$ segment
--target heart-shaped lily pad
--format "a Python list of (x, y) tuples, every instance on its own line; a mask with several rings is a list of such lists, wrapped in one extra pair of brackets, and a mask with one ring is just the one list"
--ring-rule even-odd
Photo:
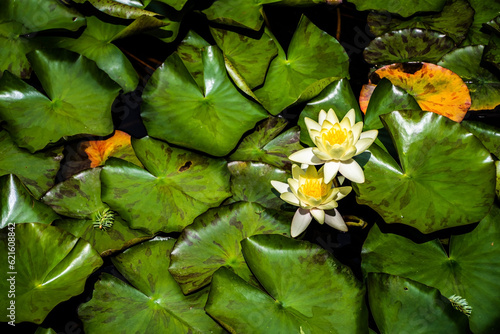
[(0, 177), (0, 229), (2, 229), (10, 224), (31, 223), (38, 223), (49, 224), (60, 217), (48, 206), (36, 200), (26, 189), (20, 180), (14, 175), (11, 174)]
[(467, 38), (462, 45), (465, 43), (465, 45), (481, 45), (487, 44), (489, 37), (487, 33), (483, 30), (483, 24), (485, 24), (499, 15), (500, 11), (500, 2), (498, 1), (468, 0), (475, 13), (474, 16), (474, 20), (470, 28), (468, 33)]
[(438, 290), (415, 281), (401, 277), (378, 273), (369, 273), (367, 283), (369, 303), (377, 326), (381, 333), (402, 333), (411, 328), (412, 333), (469, 333), (467, 316), (454, 308), (448, 299), (440, 294)]
[(241, 201), (250, 202), (255, 202), (267, 208), (275, 209), (287, 205), (276, 193), (270, 182), (273, 180), (286, 183), (288, 178), (291, 176), (289, 172), (285, 170), (277, 168), (273, 166), (262, 163), (242, 161), (233, 161), (228, 164), (228, 168), (231, 174), (231, 193), (234, 195), (224, 202), (224, 205)]
[(496, 76), (486, 69), (480, 66), (481, 60), (483, 54), (484, 46), (476, 45), (457, 49), (444, 56), (438, 64), (452, 71), (461, 77), (467, 85), (470, 91), (472, 103), (470, 109), (472, 110), (493, 109), (500, 104), (500, 81)]
[(284, 169), (291, 169), (291, 163), (287, 156), (302, 148), (299, 142), (299, 132), (297, 127), (292, 128), (280, 134), (283, 129), (287, 126), (288, 122), (282, 118), (270, 117), (256, 128), (255, 131), (244, 138), (234, 153), (228, 158), (232, 160), (251, 161), (259, 161)]
[(171, 143), (205, 152), (217, 156), (227, 155), (235, 146), (243, 134), (255, 126), (256, 122), (266, 117), (267, 113), (257, 104), (246, 99), (232, 84), (226, 74), (222, 52), (215, 46), (210, 46), (202, 51), (203, 58), (205, 87), (202, 92), (177, 54), (173, 54), (155, 72), (144, 90), (141, 116), (150, 136), (165, 140)]
[(474, 231), (466, 234), (451, 236), (449, 244), (449, 256), (438, 240), (417, 244), (406, 238), (392, 234), (381, 233), (378, 227), (374, 226), (370, 231), (368, 237), (363, 246), (362, 259), (362, 266), (365, 272), (382, 272), (408, 278), (438, 289), (445, 296), (449, 298), (453, 295), (461, 296), (472, 309), (470, 320), (470, 327), (473, 333), (496, 333), (500, 328), (500, 315), (498, 311), (498, 301), (500, 297), (500, 248), (500, 209), (494, 206), (487, 217), (481, 221)]
[(29, 58), (34, 70), (42, 84), (47, 96), (39, 92), (34, 88), (6, 71), (0, 81), (0, 118), (6, 122), (5, 128), (19, 147), (27, 148), (32, 153), (41, 149), (51, 143), (57, 142), (63, 137), (81, 134), (88, 134), (102, 136), (110, 134), (113, 130), (111, 114), (111, 105), (118, 94), (119, 88), (104, 72), (100, 71), (94, 63), (82, 56), (63, 50), (38, 50), (29, 54)]
[(100, 281), (96, 283), (92, 299), (88, 302), (81, 305), (78, 312), (86, 333), (107, 333), (114, 332), (118, 328), (122, 328), (128, 333), (146, 332), (151, 333), (224, 333), (223, 329), (203, 311), (207, 296), (207, 289), (195, 293), (189, 296), (184, 296), (175, 280), (171, 276), (168, 271), (170, 260), (170, 252), (176, 239), (157, 238), (133, 247), (125, 251), (112, 260), (114, 264), (120, 272), (133, 286), (127, 284), (121, 280), (108, 274), (103, 274)]
[(263, 105), (271, 114), (276, 115), (292, 104), (308, 100), (314, 97), (333, 81), (349, 76), (348, 69), (349, 59), (344, 49), (336, 39), (314, 25), (307, 17), (303, 16), (292, 38), (287, 53), (278, 45), (278, 56), (274, 58), (270, 65), (263, 88), (255, 90), (255, 94)]
[(0, 155), (3, 159), (0, 159), (0, 176), (8, 174), (16, 174), (25, 185), (31, 192), (35, 198), (39, 199), (44, 193), (54, 185), (56, 176), (60, 166), (60, 163), (63, 157), (62, 152), (62, 147), (46, 151), (31, 154), (26, 150), (17, 147), (6, 131), (0, 131)]
[(450, 227), (464, 225), (480, 221), (488, 212), (494, 200), (494, 163), (488, 151), (477, 138), (473, 136), (459, 124), (453, 122), (442, 116), (433, 113), (421, 111), (402, 112), (396, 111), (381, 117), (392, 138), (398, 154), (400, 165), (386, 152), (374, 145), (367, 150), (368, 161), (364, 166), (365, 184), (353, 184), (358, 203), (368, 205), (378, 212), (387, 223), (400, 223), (412, 226), (424, 233), (428, 233)]
[(247, 237), (257, 234), (278, 234), (289, 235), (290, 225), (290, 217), (271, 210), (266, 209), (256, 203), (240, 202), (228, 206), (224, 206), (210, 210), (196, 219), (194, 223), (183, 230), (171, 254), (171, 263), (169, 271), (180, 285), (183, 292), (187, 294), (199, 289), (210, 283), (213, 273), (222, 266), (231, 267), (234, 272), (247, 281), (257, 284), (246, 263), (241, 252), (240, 242)]
[(225, 199), (230, 196), (229, 187), (229, 174), (225, 160), (205, 157), (189, 151), (171, 147), (165, 143), (151, 138), (147, 137), (138, 140), (132, 138), (132, 144), (137, 156), (144, 166), (146, 170), (125, 161), (114, 158), (109, 159), (101, 174), (102, 184), (102, 199), (135, 229), (143, 229), (149, 233), (180, 231), (194, 220), (199, 215), (211, 207), (217, 206)]
[(364, 302), (365, 288), (353, 275), (350, 269), (340, 263), (319, 246), (306, 242), (299, 241), (277, 235), (256, 235), (242, 241), (242, 250), (248, 265), (267, 293), (247, 283), (241, 278), (226, 268), (221, 268), (214, 274), (207, 304), (205, 308), (208, 313), (222, 324), (229, 331), (235, 333), (327, 333), (331, 332), (342, 333), (364, 333), (368, 331), (367, 310)]
[(477, 121), (465, 121), (461, 123), (465, 128), (479, 138), (485, 147), (493, 154), (498, 158), (500, 158), (500, 129), (492, 125)]
[(428, 63), (413, 63), (411, 64), (399, 64), (387, 65), (375, 71), (371, 76), (370, 83), (376, 83), (382, 78), (386, 78), (390, 80), (392, 84), (405, 90), (415, 98), (422, 110), (431, 111), (447, 117), (459, 123), (464, 117), (471, 104), (471, 100), (468, 88), (461, 78), (450, 70), (434, 64)]
[[(47, 315), (57, 304), (83, 292), (86, 280), (89, 275), (102, 265), (103, 261), (97, 252), (85, 241), (75, 237), (69, 233), (53, 226), (42, 224), (27, 223), (15, 225), (15, 237), (8, 237), (9, 227), (0, 231), (0, 246), (5, 250), (9, 249), (11, 243), (10, 239), (14, 239), (15, 247), (15, 264), (11, 264), (8, 271), (9, 278), (14, 277), (15, 289), (16, 323), (27, 321), (41, 324)], [(8, 292), (11, 281), (4, 279), (0, 283), (0, 288), (4, 291)], [(7, 309), (10, 304), (10, 298), (1, 298), (0, 303), (1, 309)]]
[(300, 141), (309, 146), (315, 146), (308, 133), (304, 118), (308, 117), (314, 120), (318, 120), (319, 111), (324, 110), (327, 112), (331, 107), (334, 110), (338, 118), (341, 119), (347, 114), (350, 109), (354, 109), (356, 117), (355, 118), (357, 122), (362, 120), (362, 114), (358, 106), (357, 100), (347, 79), (341, 79), (331, 83), (316, 97), (307, 103), (300, 115), (298, 123), (300, 127)]
[(419, 12), (437, 12), (441, 11), (447, 0), (427, 1), (429, 0), (408, 0), (403, 2), (396, 0), (349, 0), (349, 2), (355, 4), (358, 11), (371, 10), (385, 11), (388, 12), (398, 14), (404, 17), (408, 17)]
[[(7, 70), (13, 74), (21, 78), (29, 78), (31, 74), (32, 69), (26, 55), (28, 53), (37, 47), (37, 44), (31, 39), (25, 38), (24, 36), (20, 36), (24, 28), (23, 24), (16, 22), (3, 22), (0, 17), (0, 72), (6, 71)], [(0, 78), (3, 74), (0, 73)]]
[(451, 38), (441, 33), (429, 30), (415, 29), (404, 29), (386, 33), (372, 40), (363, 52), (364, 58), (368, 63), (380, 65), (385, 64), (422, 61), (427, 62), (436, 62), (440, 60), (442, 56), (454, 48), (455, 43)]
[(94, 61), (100, 69), (107, 73), (114, 81), (120, 85), (125, 92), (130, 92), (134, 90), (138, 84), (139, 78), (137, 73), (130, 62), (117, 46), (112, 43), (126, 27), (126, 26), (112, 24), (103, 22), (95, 17), (87, 17), (87, 27), (83, 33), (78, 39), (68, 38), (59, 38), (55, 45), (80, 54)]
[(426, 29), (440, 32), (452, 38), (458, 44), (464, 39), (473, 20), (474, 16), (474, 11), (467, 0), (448, 0), (443, 8), (441, 12), (435, 14), (422, 16), (417, 16), (407, 19), (402, 19), (396, 16), (381, 12), (372, 12), (368, 15), (367, 20), (371, 32), (377, 36), (393, 31), (401, 29), (414, 28)]
[(184, 64), (186, 68), (194, 79), (197, 85), (203, 90), (205, 90), (205, 83), (203, 75), (204, 71), (203, 66), (202, 54), (202, 50), (206, 47), (210, 46), (210, 44), (194, 31), (190, 30), (184, 39), (180, 43), (177, 49), (177, 53)]

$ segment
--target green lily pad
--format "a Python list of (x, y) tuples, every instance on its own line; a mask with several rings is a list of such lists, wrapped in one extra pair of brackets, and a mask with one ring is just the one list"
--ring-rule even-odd
[(0, 229), (2, 229), (10, 224), (31, 223), (38, 223), (49, 224), (60, 217), (48, 206), (34, 199), (29, 192), (15, 175), (10, 174), (0, 177), (0, 201), (1, 205), (0, 216)]
[(46, 96), (18, 78), (6, 71), (0, 81), (0, 118), (6, 122), (4, 128), (8, 131), (17, 145), (27, 149), (32, 153), (41, 149), (51, 143), (57, 142), (63, 137), (84, 134), (102, 136), (110, 134), (113, 130), (111, 114), (111, 105), (118, 94), (119, 88), (105, 73), (100, 71), (93, 62), (81, 56), (62, 50), (37, 50), (29, 54), (30, 61), (47, 95)]
[(447, 0), (427, 1), (429, 0), (409, 0), (405, 1), (393, 0), (349, 0), (349, 2), (355, 4), (357, 11), (371, 10), (386, 11), (390, 13), (398, 14), (404, 17), (408, 17), (419, 12), (440, 12), (443, 8)]
[(401, 277), (378, 273), (369, 273), (367, 283), (369, 303), (377, 326), (381, 333), (402, 333), (411, 328), (413, 333), (468, 333), (468, 319), (466, 315), (455, 309), (447, 298), (443, 297), (438, 290), (415, 281)]
[(86, 21), (84, 16), (74, 9), (64, 4), (57, 0), (47, 0), (43, 1), (35, 0), (23, 0), (22, 2), (17, 0), (3, 0), (0, 5), (0, 21), (15, 21), (21, 23), (24, 27), (20, 34), (24, 34), (52, 29), (65, 29), (75, 31), (84, 25)]
[(307, 17), (303, 16), (291, 40), (287, 53), (278, 45), (278, 56), (274, 58), (270, 65), (266, 79), (263, 87), (255, 91), (255, 94), (263, 105), (272, 115), (276, 115), (290, 105), (311, 99), (317, 95), (332, 82), (339, 79), (349, 77), (348, 69), (349, 59), (344, 49), (336, 39), (314, 25)]
[(51, 206), (56, 212), (62, 215), (74, 218), (87, 219), (93, 219), (96, 213), (108, 208), (101, 200), (101, 196), (100, 167), (83, 171), (58, 184), (50, 190), (42, 197), (42, 201), (46, 204)]
[[(26, 54), (30, 52), (37, 47), (37, 43), (30, 39), (20, 36), (24, 28), (23, 24), (16, 22), (2, 22), (0, 17), (0, 72), (4, 71), (7, 70), (18, 77), (23, 78), (29, 78), (31, 74), (32, 70), (31, 66), (26, 56)], [(3, 74), (0, 73), (0, 78)]]
[(448, 0), (440, 13), (422, 16), (417, 16), (407, 19), (402, 19), (386, 13), (376, 12), (372, 12), (368, 15), (367, 20), (371, 32), (377, 36), (397, 30), (411, 28), (417, 28), (431, 30), (443, 33), (453, 39), (457, 44), (463, 41), (474, 18), (474, 11), (467, 0)]
[(368, 313), (364, 302), (365, 288), (353, 275), (350, 269), (340, 263), (319, 246), (307, 242), (303, 242), (277, 235), (256, 235), (242, 241), (241, 245), (243, 253), (248, 265), (267, 293), (247, 283), (241, 278), (226, 268), (221, 268), (214, 274), (209, 297), (205, 308), (208, 313), (222, 324), (229, 331), (235, 333), (327, 333), (331, 332), (342, 333), (364, 333), (368, 331)]
[(500, 158), (500, 129), (497, 127), (477, 121), (465, 121), (461, 123), (465, 128), (476, 136), (483, 144), (488, 150), (498, 158)]
[(270, 182), (274, 180), (286, 183), (288, 178), (292, 176), (287, 171), (267, 164), (254, 162), (240, 161), (233, 161), (228, 164), (228, 168), (231, 174), (231, 193), (234, 195), (223, 203), (228, 204), (243, 201), (257, 203), (267, 208), (274, 209), (282, 207), (287, 204), (275, 192)]
[(398, 111), (409, 110), (420, 110), (420, 108), (414, 97), (406, 92), (406, 91), (394, 85), (388, 79), (383, 78), (377, 85), (370, 98), (370, 102), (368, 105), (364, 121), (364, 126), (363, 130), (382, 129), (384, 125), (380, 119), (380, 116), (396, 110)]
[(493, 109), (500, 104), (500, 80), (491, 72), (480, 66), (481, 58), (485, 47), (481, 45), (477, 45), (457, 49), (444, 56), (438, 65), (447, 68), (457, 74), (463, 79), (470, 91), (472, 103), (470, 110)]
[(444, 34), (435, 31), (416, 29), (405, 29), (401, 30), (393, 31), (373, 39), (363, 52), (364, 58), (368, 63), (375, 64), (386, 64), (410, 62), (437, 62), (447, 53), (454, 48), (455, 44), (453, 40)]
[(453, 295), (462, 296), (473, 309), (469, 319), (472, 332), (477, 333), (496, 333), (500, 328), (500, 315), (498, 311), (498, 301), (500, 297), (500, 282), (498, 278), (500, 274), (500, 227), (498, 223), (500, 219), (500, 209), (494, 206), (487, 217), (483, 219), (471, 233), (451, 236), (449, 244), (449, 256), (438, 240), (417, 244), (406, 238), (391, 234), (382, 234), (376, 225), (371, 229), (363, 246), (362, 257), (362, 267), (365, 272), (382, 272), (411, 279), (438, 289), (445, 296), (449, 298)]
[(128, 249), (113, 259), (114, 265), (120, 272), (133, 286), (127, 284), (121, 280), (108, 274), (103, 274), (100, 281), (96, 283), (92, 299), (88, 302), (81, 305), (78, 311), (79, 318), (83, 321), (85, 333), (106, 333), (115, 332), (119, 327), (125, 333), (134, 333), (147, 331), (149, 333), (223, 333), (223, 329), (204, 312), (203, 308), (209, 292), (205, 289), (188, 296), (183, 295), (178, 285), (168, 272), (170, 261), (170, 252), (176, 239), (157, 238), (141, 244)]
[(298, 127), (291, 128), (281, 134), (279, 133), (287, 126), (288, 122), (282, 118), (270, 117), (258, 126), (254, 132), (244, 138), (233, 154), (228, 158), (232, 160), (251, 161), (259, 161), (284, 169), (291, 169), (291, 163), (288, 157), (294, 152), (303, 148), (299, 142), (299, 131)]
[(58, 172), (63, 155), (62, 153), (63, 147), (50, 150), (31, 154), (27, 151), (16, 146), (6, 131), (0, 131), (0, 155), (3, 159), (0, 159), (0, 176), (8, 174), (16, 174), (25, 185), (37, 200), (48, 190), (54, 185), (57, 172)]
[(499, 161), (495, 161), (496, 171), (496, 195), (499, 200), (500, 198), (500, 163)]
[(263, 4), (279, 2), (281, 0), (217, 0), (210, 7), (202, 11), (207, 16), (208, 20), (223, 24), (246, 28), (259, 31), (264, 21), (264, 19), (261, 13)]
[(211, 28), (211, 32), (217, 44), (223, 52), (226, 60), (234, 69), (234, 70), (248, 85), (252, 89), (262, 84), (264, 80), (270, 61), (276, 56), (278, 51), (273, 37), (266, 28), (258, 40), (257, 39), (243, 35), (227, 30)]
[(130, 247), (146, 240), (153, 238), (153, 234), (138, 230), (131, 229), (125, 221), (119, 217), (115, 217), (113, 225), (105, 231), (98, 228), (94, 227), (94, 220), (84, 219), (61, 219), (54, 222), (54, 225), (90, 243), (95, 250), (98, 251), (101, 257), (105, 257)]
[[(27, 321), (40, 324), (48, 314), (57, 304), (83, 292), (87, 277), (102, 265), (103, 261), (97, 252), (85, 241), (75, 237), (69, 233), (53, 226), (42, 224), (27, 223), (15, 225), (15, 263), (7, 271), (16, 273), (7, 275), (15, 277), (15, 289), (16, 323)], [(7, 250), (12, 237), (8, 238), (9, 228), (0, 231), (0, 244), (3, 250)], [(9, 281), (5, 279), (1, 281), (0, 286), (3, 291), (9, 291)], [(1, 309), (7, 309), (9, 302), (9, 298), (1, 298), (0, 303)]]
[(117, 46), (112, 43), (115, 39), (127, 26), (105, 23), (94, 17), (87, 17), (87, 27), (81, 36), (77, 39), (67, 38), (61, 39), (54, 45), (80, 54), (94, 61), (100, 69), (107, 73), (111, 79), (120, 85), (125, 92), (130, 92), (134, 90), (138, 84), (139, 78), (137, 73), (130, 62)]
[(101, 172), (102, 190), (102, 200), (106, 203), (135, 229), (143, 229), (149, 233), (181, 231), (184, 227), (192, 223), (195, 217), (212, 207), (217, 206), (225, 199), (230, 196), (229, 187), (229, 175), (226, 160), (209, 158), (181, 149), (169, 147), (166, 143), (146, 137), (139, 140), (132, 139), (132, 144), (139, 160), (144, 164), (145, 170), (131, 163), (115, 158), (109, 159)]
[(203, 90), (205, 90), (205, 83), (203, 75), (204, 69), (203, 70), (202, 50), (211, 45), (202, 38), (202, 37), (195, 32), (190, 30), (184, 39), (180, 43), (177, 49), (177, 53), (187, 69), (188, 70), (198, 86)]
[(304, 120), (305, 116), (317, 121), (320, 110), (324, 110), (327, 112), (331, 107), (335, 111), (336, 115), (341, 119), (347, 114), (350, 109), (355, 109), (356, 121), (362, 121), (363, 117), (359, 107), (357, 98), (355, 96), (347, 79), (342, 79), (333, 82), (329, 85), (315, 98), (307, 103), (300, 115), (298, 123), (300, 127), (300, 141), (309, 146), (315, 146), (315, 145), (310, 138)]
[[(435, 113), (419, 111), (402, 112), (396, 111), (381, 117), (392, 138), (398, 154), (401, 166), (387, 153), (373, 144), (365, 155), (370, 158), (364, 166), (365, 184), (353, 184), (358, 203), (368, 205), (380, 214), (387, 223), (402, 223), (416, 228), (425, 234), (450, 227), (464, 225), (480, 221), (488, 212), (494, 200), (494, 164), (490, 154), (478, 139), (473, 136), (459, 124)], [(459, 174), (460, 181), (456, 182)]]
[(243, 134), (254, 127), (257, 122), (265, 118), (268, 114), (259, 105), (248, 100), (237, 91), (230, 81), (225, 71), (222, 52), (216, 46), (208, 46), (202, 53), (205, 87), (202, 92), (177, 54), (173, 54), (155, 72), (144, 90), (141, 115), (149, 135), (181, 146), (198, 150), (216, 156), (223, 156), (229, 153), (235, 146)]
[(487, 33), (482, 31), (483, 25), (487, 23), (492, 20), (499, 15), (500, 11), (500, 1), (468, 0), (470, 4), (475, 11), (474, 20), (469, 30), (466, 40), (461, 44), (470, 45), (483, 45), (488, 43), (489, 37)]
[(500, 37), (496, 36), (497, 35), (492, 35), (490, 38), (488, 45), (485, 47), (483, 55), (483, 60), (495, 67), (496, 69), (500, 70)]
[(171, 262), (169, 270), (172, 275), (179, 284), (184, 294), (193, 292), (209, 284), (213, 274), (216, 270), (223, 266), (230, 267), (239, 276), (257, 286), (257, 284), (241, 253), (240, 242), (247, 237), (257, 234), (280, 234), (289, 236), (290, 226), (290, 217), (264, 208), (256, 203), (239, 202), (228, 206), (224, 206), (210, 210), (196, 219), (194, 223), (184, 229), (171, 254)]

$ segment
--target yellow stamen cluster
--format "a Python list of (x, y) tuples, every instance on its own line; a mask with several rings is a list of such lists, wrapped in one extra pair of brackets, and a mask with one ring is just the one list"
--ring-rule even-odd
[(305, 195), (319, 199), (327, 195), (328, 189), (327, 190), (327, 185), (323, 182), (323, 178), (315, 178), (313, 179), (308, 179), (299, 187), (299, 191), (301, 192)]
[(346, 129), (343, 129), (337, 124), (331, 128), (327, 131), (322, 130), (322, 138), (323, 142), (327, 141), (330, 145), (339, 144), (343, 144), (346, 140), (348, 135)]

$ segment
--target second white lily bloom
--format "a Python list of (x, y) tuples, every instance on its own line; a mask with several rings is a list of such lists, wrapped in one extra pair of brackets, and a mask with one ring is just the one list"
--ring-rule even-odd
[(365, 151), (374, 141), (378, 134), (378, 130), (370, 130), (362, 133), (363, 122), (359, 122), (355, 123), (355, 114), (354, 109), (351, 109), (340, 122), (332, 108), (327, 113), (322, 109), (319, 114), (318, 122), (306, 117), (305, 122), (311, 139), (316, 146), (303, 149), (292, 154), (289, 159), (295, 162), (311, 165), (317, 165), (324, 164), (324, 182), (329, 184), (339, 171), (345, 178), (357, 183), (363, 183), (365, 179), (363, 171), (357, 162), (351, 158)]

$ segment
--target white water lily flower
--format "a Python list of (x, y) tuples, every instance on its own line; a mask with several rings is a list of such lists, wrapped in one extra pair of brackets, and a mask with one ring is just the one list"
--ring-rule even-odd
[(338, 205), (337, 201), (349, 194), (352, 188), (348, 186), (344, 187), (333, 187), (333, 180), (326, 184), (324, 181), (323, 166), (318, 172), (311, 164), (305, 172), (299, 166), (294, 164), (292, 167), (292, 174), (293, 178), (289, 178), (287, 183), (276, 181), (271, 181), (272, 186), (281, 194), (280, 198), (292, 205), (299, 207), (293, 218), (291, 228), (291, 236), (295, 237), (302, 233), (310, 223), (313, 217), (321, 224), (325, 223), (341, 231), (347, 231), (347, 227), (342, 217), (336, 208)]
[(350, 109), (340, 123), (333, 109), (330, 109), (327, 114), (324, 110), (320, 110), (318, 122), (306, 117), (305, 121), (311, 140), (315, 143), (316, 147), (311, 147), (295, 152), (288, 158), (295, 162), (311, 165), (317, 165), (324, 164), (325, 183), (329, 183), (339, 171), (346, 178), (357, 183), (363, 183), (365, 179), (363, 171), (357, 162), (351, 158), (365, 151), (374, 141), (378, 134), (378, 130), (370, 130), (362, 133), (363, 122), (355, 123), (355, 114), (354, 109)]

